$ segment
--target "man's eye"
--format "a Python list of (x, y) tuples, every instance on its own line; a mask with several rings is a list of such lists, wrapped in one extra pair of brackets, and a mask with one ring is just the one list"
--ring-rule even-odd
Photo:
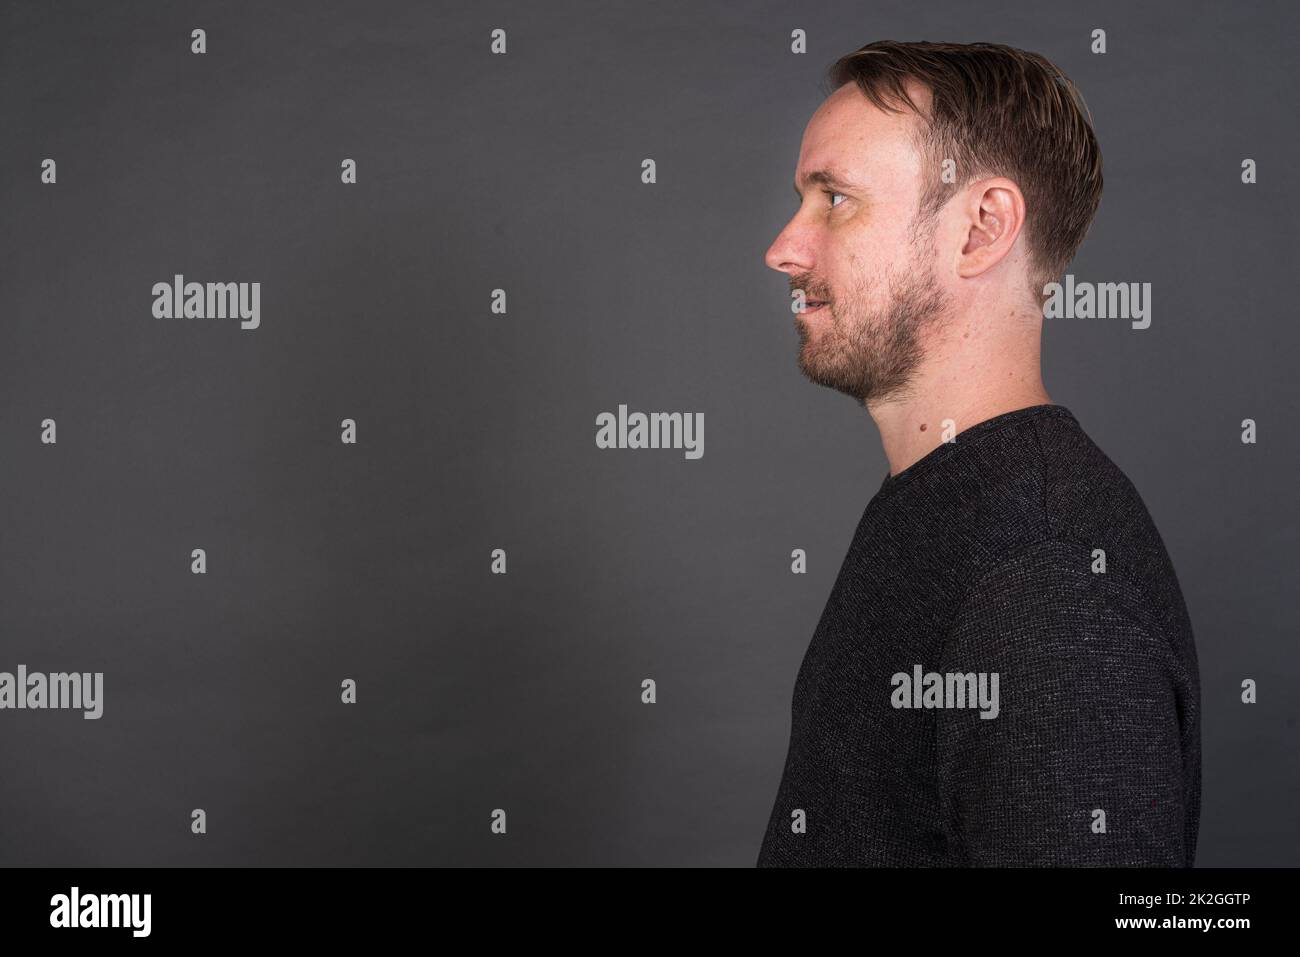
[(833, 208), (838, 205), (838, 204), (833, 201), (834, 197), (838, 196), (846, 198), (844, 194), (840, 194), (829, 190), (823, 190), (824, 193), (832, 198), (831, 206)]

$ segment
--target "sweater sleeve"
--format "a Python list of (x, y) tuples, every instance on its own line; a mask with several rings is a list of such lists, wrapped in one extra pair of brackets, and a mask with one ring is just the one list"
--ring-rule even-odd
[(1061, 542), (1045, 542), (988, 571), (963, 599), (943, 647), (938, 672), (985, 675), (989, 691), (997, 674), (996, 708), (940, 708), (936, 715), (936, 767), (942, 811), (950, 834), (969, 866), (1190, 866), (1185, 848), (1180, 721), (1173, 655), (1166, 643), (1140, 622), (1145, 618), (1123, 587), (1092, 571), (1087, 547)]

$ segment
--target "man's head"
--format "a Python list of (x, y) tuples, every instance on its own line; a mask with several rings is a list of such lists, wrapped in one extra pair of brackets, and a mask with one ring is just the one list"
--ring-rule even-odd
[(811, 379), (867, 403), (903, 395), (928, 351), (971, 311), (1040, 311), (1043, 286), (1061, 275), (1087, 232), (1101, 197), (1101, 154), (1080, 95), (1059, 70), (1041, 56), (995, 44), (899, 43), (882, 40), (847, 55), (832, 65), (828, 77), (833, 91), (807, 124), (794, 180), (801, 206), (766, 253), (766, 264), (789, 275), (791, 291), (803, 290), (808, 306), (796, 320), (801, 342), (799, 367)]

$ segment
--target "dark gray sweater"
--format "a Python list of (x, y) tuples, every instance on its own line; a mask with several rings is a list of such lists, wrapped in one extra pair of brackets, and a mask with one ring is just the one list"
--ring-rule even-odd
[(888, 476), (865, 509), (795, 681), (789, 751), (757, 865), (762, 866), (1018, 866), (1089, 865), (1192, 866), (1197, 841), (1200, 798), (1199, 674), (1190, 621), (1165, 547), (1136, 489), (1061, 405), (1042, 405), (1006, 413), (966, 429), (896, 476)]

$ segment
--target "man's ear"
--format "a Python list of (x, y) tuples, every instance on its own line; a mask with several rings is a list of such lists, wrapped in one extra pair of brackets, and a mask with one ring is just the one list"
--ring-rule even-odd
[(958, 265), (958, 275), (964, 278), (976, 276), (993, 267), (1009, 255), (1023, 227), (1025, 215), (1025, 203), (1022, 193), (1014, 182), (1004, 177), (996, 177), (975, 182), (968, 190), (963, 224), (966, 234)]

